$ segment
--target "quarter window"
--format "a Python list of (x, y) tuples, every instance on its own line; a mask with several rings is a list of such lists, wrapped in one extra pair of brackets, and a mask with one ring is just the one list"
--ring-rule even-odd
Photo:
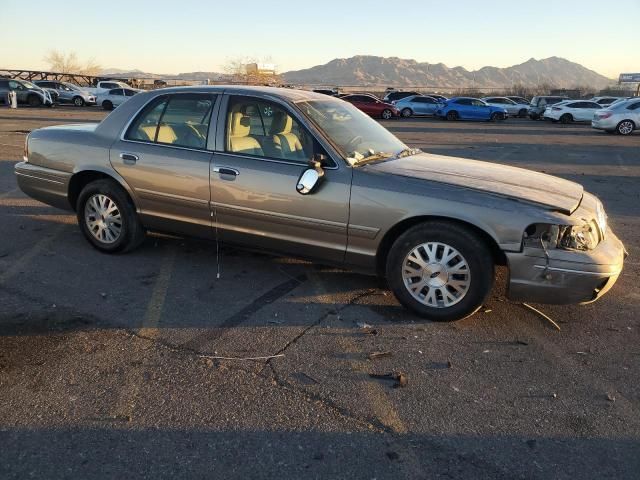
[(314, 147), (314, 140), (285, 107), (275, 103), (256, 98), (236, 96), (230, 98), (226, 122), (226, 143), (225, 148), (227, 152), (281, 160), (305, 163), (313, 157)]
[(126, 139), (199, 149), (206, 148), (207, 138), (215, 97), (207, 94), (179, 94), (166, 97), (160, 97), (150, 103), (139, 115), (131, 125), (125, 136)]
[(637, 103), (632, 104), (627, 107), (627, 110), (633, 110), (640, 109), (640, 102), (635, 102)]

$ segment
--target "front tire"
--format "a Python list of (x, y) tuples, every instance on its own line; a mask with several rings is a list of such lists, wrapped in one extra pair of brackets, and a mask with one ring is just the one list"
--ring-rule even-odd
[(492, 113), (489, 120), (492, 122), (496, 122), (502, 120), (504, 120), (504, 114), (503, 114), (499, 112), (496, 112)]
[(408, 230), (397, 239), (392, 246), (386, 261), (386, 275), (389, 286), (400, 303), (423, 318), (434, 321), (451, 321), (469, 317), (481, 307), (491, 290), (494, 279), (494, 263), (492, 253), (484, 241), (473, 231), (467, 227), (455, 223), (443, 221), (435, 221), (420, 224)]
[(559, 119), (562, 124), (569, 124), (573, 122), (573, 118), (571, 114), (563, 114)]
[(392, 111), (388, 109), (384, 109), (381, 114), (381, 118), (385, 120), (388, 120), (392, 118), (393, 117), (393, 113)]
[(520, 110), (518, 114), (519, 118), (526, 118), (527, 116), (527, 109), (524, 109), (524, 108)]
[(73, 103), (76, 107), (80, 107), (84, 106), (85, 102), (83, 98), (78, 96), (77, 96), (73, 98)]
[(401, 116), (405, 118), (408, 118), (412, 116), (413, 114), (412, 110), (409, 108), (405, 108), (401, 110)]
[(634, 131), (635, 127), (635, 125), (633, 121), (629, 120), (624, 120), (620, 122), (619, 123), (616, 128), (616, 132), (621, 135), (629, 135)]
[(92, 182), (85, 186), (79, 195), (76, 207), (77, 219), (83, 234), (92, 246), (105, 253), (113, 253), (129, 251), (138, 246), (144, 239), (145, 233), (132, 202), (124, 190), (114, 180), (105, 179)]
[(446, 115), (446, 119), (450, 121), (457, 121), (459, 118), (458, 112), (456, 111), (449, 111)]

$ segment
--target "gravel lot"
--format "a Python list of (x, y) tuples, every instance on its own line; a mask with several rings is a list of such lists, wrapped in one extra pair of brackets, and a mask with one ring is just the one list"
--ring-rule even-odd
[[(446, 122), (428, 119), (393, 120), (385, 124), (409, 144), (427, 151), (517, 165), (578, 181), (603, 200), (613, 228), (631, 253), (616, 287), (599, 302), (585, 306), (537, 306), (561, 326), (560, 332), (532, 311), (504, 299), (504, 271), (484, 309), (470, 319), (446, 325), (421, 321), (400, 307), (379, 280), (303, 261), (223, 248), (221, 278), (217, 280), (214, 244), (162, 235), (151, 235), (142, 247), (129, 255), (107, 256), (92, 249), (81, 236), (74, 215), (45, 206), (24, 196), (17, 188), (12, 165), (21, 158), (25, 132), (50, 124), (98, 121), (105, 113), (97, 109), (0, 109), (0, 115), (0, 478), (366, 478), (491, 478), (514, 479), (637, 478), (640, 474), (640, 239), (640, 134), (624, 137), (597, 132), (585, 125), (568, 126), (514, 119), (501, 124)], [(409, 381), (404, 389), (368, 375), (402, 371)], [(256, 361), (210, 359), (206, 356), (249, 357), (285, 355)], [(390, 355), (370, 360), (369, 353), (389, 351)], [(375, 331), (358, 327), (364, 321)]]

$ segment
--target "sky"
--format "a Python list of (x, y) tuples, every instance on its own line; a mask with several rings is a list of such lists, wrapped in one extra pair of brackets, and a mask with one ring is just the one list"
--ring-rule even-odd
[(43, 58), (50, 49), (76, 53), (80, 59), (92, 58), (105, 68), (137, 69), (154, 73), (176, 73), (198, 71), (222, 71), (232, 59), (249, 58), (275, 63), (280, 72), (311, 67), (334, 59), (362, 55), (393, 56), (474, 69), (488, 65), (504, 67), (521, 63), (531, 58), (563, 57), (612, 78), (623, 72), (640, 72), (640, 53), (637, 43), (640, 26), (640, 0), (624, 0), (608, 10), (606, 2), (563, 0), (496, 1), (452, 0), (447, 1), (403, 0), (395, 2), (372, 0), (270, 1), (233, 1), (155, 0), (94, 2), (83, 0), (64, 0), (59, 2), (0, 0), (0, 68), (47, 69)]

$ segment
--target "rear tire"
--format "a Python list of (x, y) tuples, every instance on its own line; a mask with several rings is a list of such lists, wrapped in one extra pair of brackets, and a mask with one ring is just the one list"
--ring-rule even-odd
[(398, 300), (406, 307), (426, 319), (434, 321), (450, 321), (462, 319), (475, 313), (484, 303), (492, 288), (494, 280), (494, 263), (492, 253), (486, 243), (472, 230), (462, 225), (445, 221), (436, 221), (420, 224), (406, 231), (394, 242), (386, 261), (386, 275), (388, 284)]
[(446, 119), (450, 121), (456, 121), (459, 119), (459, 115), (457, 111), (453, 110), (451, 111), (449, 111), (446, 115)]
[(38, 107), (42, 106), (43, 102), (41, 98), (37, 95), (29, 95), (28, 100), (27, 98), (28, 104), (32, 107)]
[(616, 128), (616, 132), (621, 135), (629, 135), (633, 132), (636, 127), (634, 122), (631, 120), (624, 120), (620, 122), (619, 122)]
[(84, 106), (85, 102), (83, 98), (79, 96), (77, 96), (73, 98), (73, 104), (78, 107), (80, 107)]
[(520, 118), (526, 118), (527, 116), (527, 109), (524, 109), (524, 108), (519, 111), (518, 116)]
[(145, 237), (145, 231), (138, 217), (135, 207), (126, 192), (114, 180), (102, 179), (87, 184), (80, 193), (76, 206), (77, 219), (82, 233), (93, 247), (105, 253), (113, 253), (130, 251), (140, 245)]
[(559, 119), (562, 124), (568, 124), (572, 123), (574, 119), (573, 118), (571, 114), (566, 113), (561, 116), (560, 119)]
[(102, 102), (102, 106), (104, 110), (113, 110), (114, 107), (111, 101), (106, 100)]
[(409, 108), (404, 108), (403, 110), (402, 108), (401, 115), (402, 117), (407, 118), (411, 117), (413, 114), (412, 110)]
[(491, 114), (489, 121), (494, 122), (501, 121), (499, 120), (504, 120), (504, 114), (503, 114), (499, 112), (495, 112)]

